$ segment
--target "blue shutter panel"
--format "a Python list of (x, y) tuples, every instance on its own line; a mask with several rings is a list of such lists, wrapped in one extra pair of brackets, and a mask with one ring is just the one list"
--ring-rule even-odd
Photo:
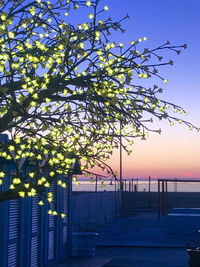
[(67, 177), (67, 188), (63, 188), (63, 195), (62, 199), (63, 203), (63, 213), (67, 215), (63, 218), (62, 224), (63, 224), (62, 238), (63, 248), (62, 246), (63, 254), (63, 259), (66, 259), (71, 253), (70, 248), (71, 250), (71, 245), (70, 226), (70, 219), (71, 221), (70, 214), (70, 208), (71, 210), (70, 203), (71, 199), (70, 195), (71, 189), (71, 177)]
[[(52, 264), (55, 260), (56, 250), (56, 217), (58, 217), (51, 214), (49, 215), (48, 216), (48, 262), (52, 262)], [(57, 189), (57, 185), (56, 181), (52, 183), (50, 187), (50, 192), (52, 192), (53, 196), (53, 202), (57, 203), (56, 202), (57, 197), (56, 193)]]
[[(3, 247), (3, 235), (5, 234), (3, 230), (3, 225), (5, 221), (5, 218), (3, 210), (3, 202), (1, 202), (0, 205), (0, 266), (3, 265), (3, 250), (4, 252)], [(5, 171), (5, 163), (4, 165), (1, 159), (0, 160), (0, 171)], [(3, 184), (0, 187), (0, 192), (2, 192)], [(4, 181), (3, 182), (4, 184)]]
[[(66, 190), (65, 188), (57, 187), (57, 180), (51, 185), (50, 190), (53, 194), (53, 200), (55, 203), (55, 210), (59, 210), (68, 215), (63, 219), (59, 216), (48, 215), (48, 205), (38, 206), (39, 198), (37, 195), (33, 197), (26, 197), (22, 199), (17, 199), (4, 202), (0, 204), (0, 242), (0, 267), (49, 267), (64, 260), (68, 257), (70, 250), (70, 225), (69, 221), (70, 217), (70, 207), (69, 203), (70, 199), (70, 187), (68, 183)], [(7, 175), (3, 186), (3, 190), (7, 190), (9, 188), (10, 180), (10, 175), (14, 174), (14, 165), (6, 166), (5, 170)], [(0, 168), (3, 168), (1, 164)]]
[(9, 209), (8, 214), (9, 218), (8, 225), (8, 267), (18, 267), (19, 265), (19, 249), (20, 227), (20, 200), (18, 199), (16, 200), (10, 200), (9, 203)]
[(67, 188), (63, 188), (63, 213), (67, 215), (63, 218), (63, 246), (66, 246), (67, 245), (68, 237), (68, 198), (67, 194), (68, 192)]
[(40, 221), (41, 216), (40, 207), (38, 204), (39, 200), (39, 196), (37, 195), (33, 197), (32, 198), (32, 209), (31, 224), (32, 228), (31, 233), (31, 250), (30, 265), (31, 267), (35, 267), (39, 266), (40, 250), (40, 241), (41, 235), (40, 237), (41, 232), (40, 229), (40, 225), (41, 219)]

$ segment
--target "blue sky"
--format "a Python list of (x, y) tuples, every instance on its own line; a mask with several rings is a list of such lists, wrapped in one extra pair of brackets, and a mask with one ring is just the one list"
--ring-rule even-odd
[(125, 41), (131, 38), (137, 38), (141, 36), (147, 36), (147, 42), (144, 44), (149, 47), (153, 47), (161, 44), (168, 40), (173, 44), (177, 45), (186, 43), (188, 47), (180, 56), (170, 53), (169, 57), (174, 60), (174, 65), (172, 68), (171, 66), (163, 68), (161, 72), (168, 78), (169, 82), (165, 87), (167, 92), (163, 94), (169, 99), (174, 102), (182, 104), (185, 108), (189, 109), (194, 108), (194, 111), (199, 112), (198, 105), (198, 97), (200, 96), (199, 83), (200, 61), (200, 53), (199, 49), (200, 37), (200, 18), (199, 13), (200, 5), (200, 1), (196, 0), (189, 1), (183, 0), (174, 1), (172, 0), (163, 1), (157, 0), (126, 0), (122, 1), (109, 1), (110, 11), (116, 18), (128, 13), (130, 15), (130, 19), (126, 21), (125, 25), (126, 29), (126, 34), (122, 35)]
[[(115, 36), (120, 42), (128, 43), (133, 39), (146, 36), (147, 40), (144, 46), (152, 48), (161, 44), (168, 40), (175, 45), (187, 44), (188, 48), (178, 56), (174, 53), (169, 52), (166, 56), (174, 61), (174, 66), (163, 67), (160, 72), (168, 81), (167, 85), (160, 84), (159, 80), (156, 82), (164, 88), (162, 98), (182, 106), (185, 110), (189, 112), (187, 119), (199, 127), (200, 127), (200, 54), (199, 46), (200, 42), (200, 15), (199, 17), (200, 4), (200, 0), (193, 0), (189, 1), (183, 0), (169, 0), (165, 1), (155, 0), (142, 0), (104, 1), (100, 3), (109, 5), (109, 15), (116, 20), (129, 13), (130, 19), (125, 21), (123, 24), (126, 30), (126, 34)], [(133, 148), (133, 154), (128, 157), (123, 153), (123, 177), (146, 177), (151, 174), (154, 177), (200, 177), (200, 166), (199, 162), (200, 154), (200, 134), (194, 131), (190, 131), (184, 126), (178, 124), (171, 128), (166, 121), (159, 124), (155, 121), (155, 126), (163, 130), (161, 135), (152, 134), (147, 141), (135, 140), (135, 144)], [(119, 170), (118, 164), (119, 160), (119, 154), (116, 150), (114, 155), (110, 162), (114, 169)]]
[[(190, 114), (185, 118), (200, 128), (200, 52), (199, 48), (200, 40), (200, 15), (199, 17), (200, 4), (200, 0), (168, 0), (164, 1), (158, 0), (100, 0), (100, 6), (108, 5), (109, 11), (102, 14), (103, 18), (110, 16), (115, 20), (119, 20), (128, 14), (131, 18), (123, 22), (123, 26), (127, 31), (123, 34), (114, 32), (109, 39), (110, 41), (123, 42), (125, 46), (130, 44), (130, 41), (146, 36), (148, 40), (140, 46), (143, 47), (154, 48), (164, 43), (168, 40), (174, 45), (181, 45), (186, 43), (188, 48), (182, 52), (179, 56), (175, 53), (169, 52), (165, 53), (166, 61), (173, 60), (174, 66), (166, 66), (160, 69), (159, 73), (163, 78), (167, 78), (168, 82), (166, 85), (158, 79), (150, 79), (146, 80), (146, 86), (148, 87), (154, 84), (161, 86), (164, 90), (163, 94), (158, 95), (163, 99), (181, 106)], [(123, 152), (123, 176), (133, 178), (144, 178), (150, 175), (153, 177), (163, 177), (167, 178), (172, 177), (196, 177), (200, 178), (200, 132), (193, 131), (189, 131), (186, 126), (177, 124), (173, 127), (169, 126), (168, 122), (159, 122), (155, 120), (152, 128), (157, 129), (162, 128), (162, 135), (152, 134), (146, 142), (136, 138), (133, 148), (133, 153), (128, 158)], [(93, 11), (89, 8), (81, 8), (77, 11), (73, 11), (74, 16), (67, 18), (68, 22), (79, 24), (88, 21), (88, 14)], [(109, 163), (113, 169), (119, 171), (119, 151), (114, 151), (114, 154), (110, 160)]]

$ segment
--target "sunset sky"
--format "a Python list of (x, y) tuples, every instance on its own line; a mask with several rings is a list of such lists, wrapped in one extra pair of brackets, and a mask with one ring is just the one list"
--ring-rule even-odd
[[(113, 18), (119, 19), (128, 13), (131, 18), (123, 24), (126, 29), (126, 33), (118, 37), (121, 42), (127, 43), (140, 37), (148, 37), (144, 47), (152, 48), (164, 43), (168, 40), (175, 45), (187, 44), (188, 48), (178, 56), (174, 53), (169, 53), (168, 57), (174, 61), (174, 66), (163, 67), (160, 74), (168, 79), (168, 83), (163, 86), (158, 79), (156, 83), (164, 88), (164, 93), (159, 97), (182, 106), (190, 114), (185, 118), (200, 128), (200, 29), (200, 15), (199, 17), (200, 4), (200, 0), (180, 0), (176, 1), (172, 0), (163, 1), (157, 0), (126, 0), (104, 1), (101, 3), (109, 5), (109, 15)], [(133, 148), (133, 152), (129, 157), (123, 152), (123, 178), (144, 178), (149, 176), (156, 177), (170, 178), (196, 177), (200, 178), (200, 132), (193, 131), (189, 131), (186, 126), (178, 124), (172, 127), (166, 122), (159, 122), (155, 121), (152, 128), (162, 128), (162, 135), (152, 133), (146, 142), (136, 138)], [(115, 151), (113, 156), (109, 163), (113, 169), (119, 171), (119, 151)]]

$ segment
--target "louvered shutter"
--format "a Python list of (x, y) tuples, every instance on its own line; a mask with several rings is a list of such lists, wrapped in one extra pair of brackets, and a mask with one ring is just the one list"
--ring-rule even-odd
[[(2, 266), (2, 262), (3, 256), (2, 258), (3, 246), (3, 224), (4, 220), (3, 213), (3, 202), (0, 202), (0, 266)], [(0, 160), (0, 171), (4, 171), (5, 169), (5, 168), (2, 162), (1, 163), (1, 158)], [(0, 186), (0, 192), (2, 192), (2, 186)]]
[(41, 216), (40, 212), (41, 208), (38, 204), (39, 200), (39, 196), (37, 195), (32, 198), (32, 203), (31, 230), (31, 248), (30, 255), (31, 253), (30, 261), (30, 265), (31, 267), (35, 267), (39, 266), (40, 262), (40, 247), (41, 229), (40, 231), (41, 223)]
[[(70, 252), (70, 192), (71, 188), (69, 182), (66, 189), (57, 186), (57, 181), (51, 184), (50, 190), (53, 194), (53, 200), (56, 204), (55, 209), (61, 210), (67, 215), (63, 219), (59, 216), (48, 215), (48, 204), (42, 207), (38, 205), (39, 199), (37, 195), (33, 197), (26, 197), (21, 199), (6, 201), (0, 204), (0, 214), (1, 218), (0, 231), (1, 236), (0, 237), (1, 244), (0, 245), (0, 266), (3, 267), (47, 267), (54, 266), (54, 264), (64, 260), (67, 258)], [(10, 180), (10, 170), (13, 170), (14, 166), (12, 165), (6, 168), (7, 177), (3, 186), (3, 190), (7, 190), (9, 188)], [(11, 172), (14, 176), (14, 171)]]
[(10, 200), (9, 202), (8, 221), (8, 260), (7, 258), (8, 263), (8, 267), (18, 267), (19, 265), (19, 251), (20, 245), (19, 247), (20, 229), (20, 200), (18, 199), (16, 200)]
[(63, 219), (63, 232), (64, 230), (63, 238), (63, 242), (65, 243), (67, 242), (68, 234), (68, 230), (67, 232), (68, 226), (68, 195), (67, 197), (68, 190), (64, 188), (63, 191), (63, 211), (66, 215)]
[(63, 249), (62, 247), (63, 253), (63, 259), (65, 259), (69, 256), (71, 252), (70, 251), (71, 239), (70, 232), (70, 214), (71, 210), (70, 203), (71, 186), (71, 182), (70, 179), (72, 178), (67, 178), (67, 188), (63, 188), (63, 194), (62, 198), (63, 204), (62, 202), (63, 208), (63, 213), (67, 215), (63, 218), (62, 225), (63, 223), (62, 232), (62, 237)]
[[(62, 219), (59, 213), (56, 217), (56, 264), (62, 263)], [(62, 210), (62, 188), (61, 186), (57, 186), (57, 207), (59, 212), (63, 211)], [(61, 180), (62, 180), (62, 177), (58, 178)]]
[[(20, 217), (21, 214), (20, 209), (21, 203), (20, 199), (15, 199), (13, 200), (9, 200), (8, 203), (8, 238), (7, 257), (7, 266), (10, 267), (17, 267), (19, 266), (20, 258)], [(10, 175), (9, 184), (10, 184), (12, 178), (16, 176), (16, 175), (15, 171), (11, 170), (10, 172), (9, 170)]]
[(68, 198), (67, 196), (68, 190), (64, 188), (63, 191), (63, 213), (67, 215), (63, 218), (63, 246), (65, 246), (66, 247), (68, 239)]
[[(48, 216), (48, 261), (49, 263), (53, 263), (55, 261), (56, 249), (56, 218), (58, 217), (51, 214), (49, 215)], [(50, 187), (50, 191), (53, 195), (53, 200), (56, 204), (57, 196), (56, 192), (57, 186), (56, 182), (53, 182)]]

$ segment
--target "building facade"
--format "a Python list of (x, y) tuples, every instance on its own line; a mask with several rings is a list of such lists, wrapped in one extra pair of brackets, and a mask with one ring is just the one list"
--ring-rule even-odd
[[(48, 203), (46, 203), (42, 206), (38, 205), (39, 198), (36, 194), (34, 197), (26, 197), (18, 199), (7, 200), (0, 203), (0, 267), (38, 267), (53, 266), (66, 260), (71, 254), (71, 203), (71, 177), (59, 177), (59, 179), (64, 179), (67, 184), (66, 189), (57, 185), (57, 181), (52, 183), (49, 189), (53, 194), (53, 200), (55, 203), (58, 210), (63, 210), (61, 211), (67, 215), (63, 218), (48, 213), (49, 207)], [(9, 189), (10, 183), (13, 175), (15, 175), (15, 165), (13, 160), (7, 160), (3, 158), (0, 158), (0, 171), (4, 171), (6, 174), (3, 179), (3, 183), (0, 187), (0, 192), (3, 192)], [(35, 167), (27, 160), (25, 160), (20, 169), (22, 177)], [(3, 138), (6, 139), (4, 134)]]

